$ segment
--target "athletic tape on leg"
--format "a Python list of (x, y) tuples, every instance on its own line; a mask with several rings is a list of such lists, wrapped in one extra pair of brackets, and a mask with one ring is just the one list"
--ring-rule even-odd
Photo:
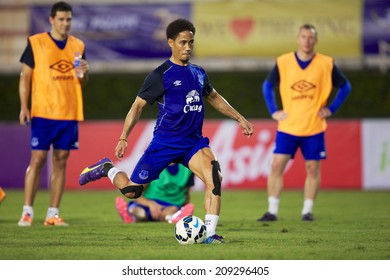
[(138, 198), (142, 195), (143, 191), (143, 186), (141, 185), (136, 185), (132, 186), (128, 186), (121, 189), (120, 190), (122, 194), (126, 196), (126, 194), (130, 193), (134, 193), (134, 196), (131, 198)]
[(212, 173), (214, 188), (212, 191), (213, 194), (217, 196), (221, 196), (221, 183), (219, 175), (220, 170), (220, 166), (218, 161), (214, 160), (211, 162), (212, 166)]

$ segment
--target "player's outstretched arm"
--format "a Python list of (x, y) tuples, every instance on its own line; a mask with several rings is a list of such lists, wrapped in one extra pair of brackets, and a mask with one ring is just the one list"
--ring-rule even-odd
[(125, 153), (127, 146), (127, 140), (132, 130), (138, 121), (142, 113), (144, 108), (147, 104), (147, 102), (143, 99), (137, 96), (125, 119), (122, 133), (118, 140), (118, 143), (115, 150), (115, 155), (118, 159), (122, 159)]
[(212, 93), (206, 97), (206, 98), (211, 105), (218, 111), (227, 116), (235, 120), (239, 123), (243, 130), (243, 134), (249, 137), (253, 134), (254, 130), (254, 125), (249, 122), (236, 110), (229, 104), (227, 100), (222, 97), (214, 88), (212, 92)]

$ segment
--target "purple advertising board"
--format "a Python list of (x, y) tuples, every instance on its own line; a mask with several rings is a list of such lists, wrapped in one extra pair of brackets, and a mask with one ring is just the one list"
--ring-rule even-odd
[[(0, 123), (0, 152), (2, 160), (0, 162), (0, 186), (6, 188), (24, 188), (24, 180), (26, 169), (29, 163), (30, 157), (30, 128), (22, 126), (17, 123)], [(47, 188), (48, 184), (48, 168), (46, 164), (42, 171), (40, 181), (40, 188)]]
[(365, 0), (364, 3), (363, 35), (363, 47), (365, 55), (377, 55), (384, 51), (380, 46), (389, 46), (390, 51), (390, 0)]
[[(190, 3), (170, 4), (140, 4), (118, 5), (72, 5), (73, 10), (72, 27), (71, 34), (83, 40), (86, 45), (86, 55), (88, 59), (107, 61), (108, 60), (118, 60), (136, 58), (140, 58), (145, 59), (150, 58), (169, 57), (171, 53), (169, 47), (166, 42), (165, 28), (173, 20), (179, 18), (185, 18), (190, 20)], [(31, 7), (30, 20), (30, 33), (33, 34), (46, 31), (50, 31), (51, 26), (48, 20), (50, 13), (51, 5), (34, 5)]]

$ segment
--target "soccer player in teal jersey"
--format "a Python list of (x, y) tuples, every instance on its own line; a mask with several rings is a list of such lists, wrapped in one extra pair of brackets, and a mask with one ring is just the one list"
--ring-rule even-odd
[(187, 168), (180, 164), (174, 164), (169, 166), (160, 173), (159, 179), (152, 181), (140, 198), (127, 202), (121, 197), (116, 197), (116, 208), (124, 223), (144, 222), (157, 221), (166, 221), (170, 223), (175, 223), (183, 217), (188, 215), (192, 215), (194, 211), (194, 205), (189, 202), (189, 188), (194, 185), (194, 174)]

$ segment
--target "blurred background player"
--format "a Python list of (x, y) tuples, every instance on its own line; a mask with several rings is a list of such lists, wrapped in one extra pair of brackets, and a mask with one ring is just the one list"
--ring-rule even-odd
[(3, 191), (2, 187), (0, 187), (0, 205), (5, 198), (6, 198), (6, 194), (4, 190)]
[[(50, 205), (48, 209), (44, 225), (62, 226), (67, 225), (59, 215), (59, 206), (64, 189), (66, 173), (66, 165), (71, 149), (78, 149), (78, 122), (83, 120), (82, 85), (87, 79), (88, 65), (85, 59), (81, 60), (81, 65), (78, 69), (83, 77), (77, 77), (73, 65), (76, 52), (85, 57), (85, 47), (83, 42), (77, 38), (69, 34), (72, 21), (72, 7), (64, 2), (57, 2), (52, 7), (49, 19), (51, 26), (51, 31), (37, 34), (29, 37), (27, 46), (21, 57), (22, 68), (19, 85), (19, 93), (21, 110), (19, 118), (20, 124), (26, 126), (31, 124), (31, 159), (25, 175), (24, 202), (21, 219), (18, 223), (19, 226), (31, 226), (34, 216), (33, 208), (34, 200), (40, 184), (40, 174), (45, 163), (51, 145), (53, 146), (52, 155), (52, 173), (50, 179)], [(29, 103), (30, 89), (31, 91), (31, 113), (29, 109)]]
[(219, 162), (209, 146), (209, 139), (203, 136), (202, 131), (204, 119), (204, 99), (208, 101), (213, 108), (236, 121), (243, 130), (243, 134), (249, 137), (253, 134), (254, 127), (219, 94), (213, 87), (205, 71), (202, 67), (193, 64), (189, 62), (194, 46), (195, 28), (192, 23), (184, 19), (176, 19), (166, 27), (167, 42), (171, 50), (171, 56), (147, 76), (125, 119), (122, 133), (119, 138), (115, 151), (115, 155), (118, 159), (122, 159), (126, 151), (128, 138), (139, 119), (145, 107), (149, 104), (157, 103), (159, 108), (158, 117), (151, 142), (138, 162), (129, 179), (126, 173), (113, 166), (111, 160), (105, 158), (95, 164), (84, 169), (79, 177), (81, 185), (107, 176), (116, 187), (128, 198), (137, 198), (141, 196), (145, 186), (157, 178), (162, 171), (173, 162), (182, 164), (187, 167), (206, 184), (204, 203), (207, 234), (206, 244), (219, 243), (224, 243), (223, 237), (216, 234), (216, 228), (218, 223), (221, 206), (221, 176)]
[(160, 174), (159, 179), (152, 181), (140, 198), (127, 202), (121, 197), (116, 197), (116, 208), (123, 221), (126, 223), (154, 221), (166, 221), (170, 223), (175, 223), (183, 217), (188, 215), (192, 215), (194, 211), (194, 205), (189, 203), (190, 195), (189, 196), (190, 189), (194, 184), (194, 174), (187, 168), (180, 164), (173, 164), (164, 169)]
[[(263, 84), (263, 92), (267, 107), (273, 119), (278, 121), (275, 148), (267, 184), (268, 198), (268, 211), (257, 221), (276, 221), (278, 212), (280, 194), (283, 187), (283, 174), (288, 161), (293, 158), (299, 147), (305, 160), (306, 172), (306, 179), (304, 185), (304, 203), (301, 215), (303, 221), (313, 221), (313, 207), (320, 185), (320, 160), (326, 159), (325, 138), (326, 122), (325, 118), (331, 116), (343, 103), (351, 91), (351, 84), (335, 65), (332, 58), (315, 52), (314, 48), (318, 40), (316, 28), (310, 24), (304, 24), (299, 29), (297, 40), (298, 47), (296, 52), (287, 53), (277, 58), (276, 65), (267, 77)], [(283, 108), (278, 111), (273, 88), (278, 85)], [(336, 95), (331, 104), (327, 107), (327, 101), (332, 91), (333, 87), (338, 88)]]

